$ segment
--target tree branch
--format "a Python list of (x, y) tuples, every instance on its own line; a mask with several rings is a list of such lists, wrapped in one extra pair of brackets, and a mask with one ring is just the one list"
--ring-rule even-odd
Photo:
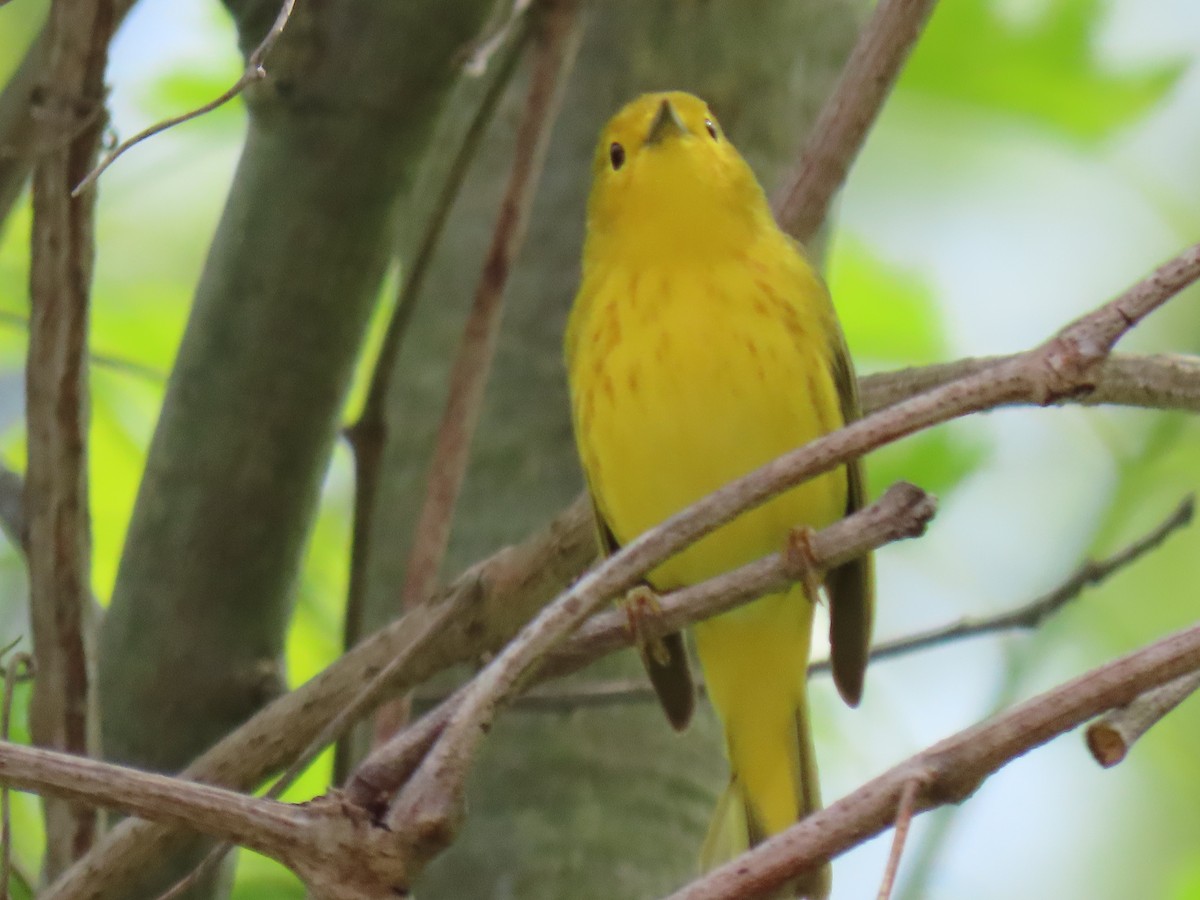
[[(32, 636), (37, 672), (31, 704), (30, 731), (36, 745), (87, 755), (95, 742), (96, 723), (92, 670), (94, 637), (90, 611), (90, 533), (87, 472), (87, 350), (88, 308), (94, 252), (93, 198), (73, 199), (69, 188), (93, 161), (105, 122), (103, 77), (116, 16), (111, 0), (76, 3), (57, 0), (51, 6), (41, 87), (45, 116), (72, 139), (38, 157), (34, 169), (30, 290), (31, 310), (26, 379), (27, 454), (25, 544), (29, 570)], [(50, 801), (45, 804), (48, 873), (56, 874), (85, 852), (94, 840), (94, 811)]]
[(102, 806), (168, 824), (228, 838), (270, 855), (280, 856), (280, 847), (293, 841), (304, 820), (291, 805), (260, 799), (220, 788), (53, 751), (0, 741), (0, 780), (15, 788), (54, 796), (91, 807)]
[[(1200, 412), (1200, 357), (1179, 354), (1126, 355), (1114, 354), (1096, 370), (1093, 390), (1084, 396), (1058, 398), (1057, 403), (1091, 405), (1112, 404), (1158, 409)], [(970, 359), (871, 375), (860, 379), (860, 390), (864, 411), (878, 410), (928, 390), (1016, 359), (1017, 355)]]
[[(404, 843), (397, 849), (394, 830), (371, 826), (360, 805), (329, 797), (296, 807), (58, 754), (0, 744), (0, 779), (16, 785), (108, 805), (232, 839), (269, 854), (295, 869), (309, 884), (335, 898), (371, 896), (362, 885), (404, 890), (414, 872)], [(831, 814), (876, 815), (881, 796), (883, 817), (875, 830), (886, 829), (907, 790), (915, 810), (962, 799), (1007, 759), (1046, 740), (1078, 721), (1200, 663), (1200, 630), (1198, 626), (1077, 679), (990, 722), (933, 747), (851, 796), (815, 817)], [(919, 533), (932, 509), (930, 498), (911, 486), (899, 485), (870, 507), (816, 534), (812, 553), (821, 567), (835, 566), (889, 539)], [(779, 555), (700, 585), (665, 596), (663, 619), (647, 620), (655, 627), (673, 629), (714, 596), (733, 588), (734, 578), (762, 577), (761, 590), (782, 574), (796, 576), (787, 557)], [(784, 845), (787, 858), (764, 857), (760, 867), (732, 866), (733, 873), (750, 872), (749, 880), (714, 896), (745, 896), (770, 889), (812, 863), (805, 843), (795, 856), (785, 843), (810, 823), (808, 819), (759, 849)], [(445, 710), (412, 725), (410, 747), (428, 746), (452, 716), (453, 698)], [(582, 655), (569, 644), (596, 646), (586, 634), (577, 635), (546, 663), (539, 676), (560, 665), (573, 665)], [(832, 827), (851, 844), (866, 834), (857, 820)], [(597, 618), (611, 620), (603, 630), (620, 634), (628, 631), (618, 610)], [(685, 890), (724, 889), (705, 880)], [(804, 832), (826, 842), (827, 831), (819, 827)], [(724, 608), (714, 602), (707, 611)]]
[(918, 812), (965, 800), (993, 773), (1017, 757), (1109, 709), (1131, 702), (1137, 695), (1200, 668), (1200, 624), (1184, 630), (1109, 663), (943, 741), (906, 760), (841, 799), (672, 895), (670, 900), (729, 900), (765, 896), (801, 873), (821, 864), (892, 826), (906, 788), (917, 777), (922, 783), (913, 808)]
[(0, 780), (15, 787), (84, 804), (102, 805), (180, 828), (193, 829), (246, 846), (275, 859), (292, 869), (309, 887), (314, 895), (329, 900), (353, 900), (398, 895), (393, 886), (406, 882), (402, 859), (383, 839), (389, 837), (371, 826), (359, 810), (349, 807), (333, 795), (297, 805), (248, 796), (219, 788), (55, 752), (0, 741)]
[[(966, 618), (952, 624), (877, 644), (871, 651), (872, 661), (905, 654), (962, 639), (1005, 631), (1034, 629), (1068, 603), (1079, 596), (1086, 587), (1097, 585), (1118, 571), (1159, 546), (1169, 535), (1193, 521), (1195, 498), (1190, 495), (1183, 499), (1163, 521), (1148, 533), (1111, 556), (1096, 561), (1086, 560), (1058, 586), (1049, 592), (1013, 610), (993, 616)], [(813, 670), (828, 664), (823, 661), (814, 665)]]
[[(513, 38), (458, 147), (410, 264), (406, 264), (401, 286), (375, 362), (363, 407), (357, 419), (344, 432), (353, 454), (355, 473), (354, 507), (343, 642), (347, 652), (362, 639), (368, 565), (371, 556), (384, 450), (388, 439), (388, 424), (384, 409), (404, 337), (407, 332), (443, 230), (467, 172), (495, 110), (516, 69), (529, 32), (524, 18), (517, 34)], [(340, 784), (348, 773), (350, 746), (339, 743), (334, 762), (334, 784)]]
[[(439, 594), (358, 644), (307, 683), (277, 699), (217, 743), (184, 771), (184, 777), (244, 790), (255, 788), (268, 774), (290, 763), (359, 692), (366, 690), (374, 703), (407, 689), (448, 666), (500, 649), (546, 602), (596, 558), (590, 506), (582, 495), (545, 529), (471, 567)], [(1063, 403), (1125, 403), (1159, 409), (1200, 410), (1200, 359), (1184, 356), (1113, 356), (1097, 370), (1095, 391), (1087, 396), (1066, 398)], [(116, 825), (75, 869), (48, 890), (44, 897), (62, 900), (101, 896), (104, 885), (141, 870), (181, 839), (181, 835), (144, 820), (128, 819)], [(861, 382), (864, 411), (872, 412), (1014, 357), (975, 360), (866, 376)], [(436, 633), (379, 687), (370, 685), (391, 660), (406, 654), (413, 634), (431, 634), (425, 623), (443, 607), (453, 607), (444, 620), (454, 625)], [(418, 762), (440, 730), (435, 730), (416, 757)], [(429, 720), (428, 715), (405, 731), (405, 735)]]
[(523, 243), (534, 194), (569, 71), (578, 47), (577, 7), (574, 0), (554, 0), (545, 4), (533, 70), (517, 131), (513, 165), (497, 217), (490, 245), (450, 376), (448, 397), (437, 435), (424, 498), (402, 588), (402, 606), (409, 609), (429, 595), (434, 586), (449, 537), (453, 513), (466, 468), (471, 441), (480, 412), (484, 388), (493, 359), (509, 274)]
[(775, 199), (776, 216), (784, 230), (802, 242), (809, 241), (825, 219), (834, 194), (841, 186), (884, 102), (935, 6), (936, 0), (881, 0), (859, 36), (836, 87), (827, 100), (810, 133), (811, 137), (795, 170)]
[(791, 452), (714, 492), (623, 547), (543, 610), (468, 687), (462, 702), (413, 780), (400, 792), (388, 820), (403, 825), (406, 837), (432, 857), (451, 840), (462, 817), (466, 777), (480, 741), (500, 704), (552, 648), (609, 599), (630, 588), (641, 575), (704, 535), (775, 494), (889, 442), (953, 418), (1016, 402), (1047, 404), (1091, 391), (1097, 370), (1121, 336), (1200, 275), (1200, 246), (1195, 244), (1108, 303), (1068, 325), (1045, 343), (1010, 359), (877, 412)]

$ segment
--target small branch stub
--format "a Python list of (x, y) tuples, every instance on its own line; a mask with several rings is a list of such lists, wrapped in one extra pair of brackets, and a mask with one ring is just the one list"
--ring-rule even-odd
[(1140, 696), (1128, 705), (1109, 712), (1088, 727), (1085, 736), (1088, 748), (1097, 763), (1103, 767), (1110, 768), (1122, 762), (1136, 741), (1159, 721), (1200, 688), (1200, 672), (1192, 672)]

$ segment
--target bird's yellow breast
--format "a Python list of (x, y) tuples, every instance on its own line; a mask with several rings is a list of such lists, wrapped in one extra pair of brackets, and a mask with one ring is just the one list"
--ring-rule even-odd
[[(767, 247), (722, 259), (691, 258), (636, 266), (611, 266), (587, 272), (570, 324), (569, 370), (575, 423), (584, 467), (599, 510), (620, 543), (625, 543), (701, 497), (774, 458), (842, 425), (840, 407), (830, 371), (830, 351), (823, 327), (830, 310), (825, 290), (799, 253), (781, 238)], [(655, 569), (650, 579), (660, 590), (697, 582), (780, 549), (789, 528), (804, 524), (820, 527), (843, 515), (846, 503), (845, 470), (838, 469), (796, 488), (728, 524)]]

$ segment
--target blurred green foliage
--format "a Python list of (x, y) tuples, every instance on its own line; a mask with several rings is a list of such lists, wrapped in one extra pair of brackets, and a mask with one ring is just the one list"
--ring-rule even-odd
[(948, 349), (935, 294), (916, 271), (880, 259), (862, 239), (839, 230), (832, 239), (827, 268), (827, 281), (848, 341), (862, 370), (927, 364), (943, 360)]
[(1108, 4), (1103, 0), (1058, 0), (1021, 6), (989, 0), (957, 0), (939, 5), (916, 53), (904, 73), (904, 86), (939, 103), (962, 102), (994, 112), (1027, 118), (1034, 127), (1089, 143), (1103, 138), (1150, 110), (1182, 73), (1182, 60), (1171, 60), (1133, 72), (1115, 72), (1098, 61), (1094, 41)]

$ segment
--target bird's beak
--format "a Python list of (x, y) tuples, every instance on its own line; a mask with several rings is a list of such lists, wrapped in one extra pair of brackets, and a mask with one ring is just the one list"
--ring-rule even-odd
[(687, 133), (687, 129), (669, 100), (664, 99), (650, 127), (645, 141), (646, 145), (657, 145), (669, 136), (681, 136)]

